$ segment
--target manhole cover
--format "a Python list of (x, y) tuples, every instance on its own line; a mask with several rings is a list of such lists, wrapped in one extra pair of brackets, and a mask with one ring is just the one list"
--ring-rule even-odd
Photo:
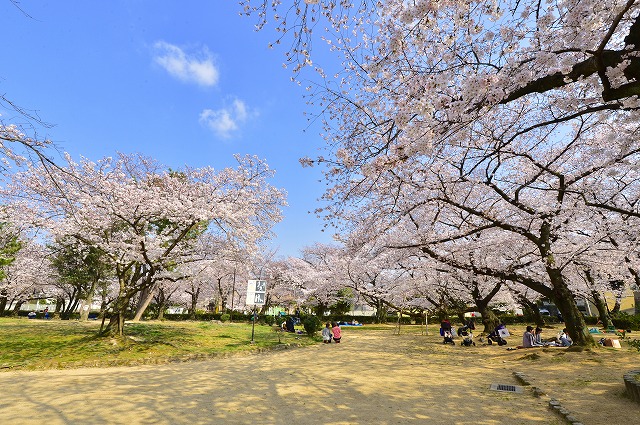
[(503, 384), (491, 384), (490, 389), (496, 391), (512, 392), (517, 393), (522, 393), (524, 389), (520, 386), (511, 385)]

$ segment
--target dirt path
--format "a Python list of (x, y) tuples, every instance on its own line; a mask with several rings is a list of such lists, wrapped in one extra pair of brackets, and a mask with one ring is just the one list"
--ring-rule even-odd
[[(351, 331), (345, 328), (343, 343), (196, 362), (155, 366), (0, 373), (0, 422), (10, 424), (154, 424), (388, 424), (426, 423), (433, 424), (559, 424), (564, 423), (529, 391), (519, 394), (490, 391), (490, 383), (517, 384), (511, 373), (527, 365), (521, 356), (497, 347), (464, 348), (438, 345), (436, 336), (392, 335), (388, 332)], [(640, 408), (636, 414), (609, 423), (638, 424), (640, 418)], [(586, 424), (607, 423), (595, 418), (578, 417)]]

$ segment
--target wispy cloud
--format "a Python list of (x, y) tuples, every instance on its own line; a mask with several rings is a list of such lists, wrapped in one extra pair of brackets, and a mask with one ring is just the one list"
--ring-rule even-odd
[(238, 99), (234, 99), (231, 105), (217, 110), (207, 109), (203, 110), (200, 115), (199, 120), (201, 124), (212, 130), (215, 134), (221, 138), (229, 138), (240, 129), (240, 126), (246, 122), (250, 115), (244, 102)]
[(202, 86), (213, 86), (217, 84), (219, 77), (219, 72), (213, 62), (213, 58), (206, 47), (195, 54), (187, 54), (184, 50), (177, 46), (163, 41), (159, 41), (154, 44), (155, 56), (154, 54), (154, 61), (167, 71), (171, 75), (182, 81), (195, 83)]

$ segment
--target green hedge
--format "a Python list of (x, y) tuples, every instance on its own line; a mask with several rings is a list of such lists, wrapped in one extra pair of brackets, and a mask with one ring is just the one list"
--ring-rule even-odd
[[(201, 321), (222, 320), (222, 316), (229, 313), (196, 313), (195, 318), (196, 321)], [(191, 320), (191, 316), (188, 314), (166, 314), (163, 316), (165, 320), (178, 321), (182, 321)], [(251, 314), (248, 315), (236, 312), (231, 315), (231, 319), (235, 322), (250, 322), (252, 318)], [(271, 319), (265, 318), (265, 315), (258, 315), (258, 319), (257, 323), (262, 323), (262, 324), (270, 322), (274, 316), (271, 316)]]
[(599, 320), (599, 317), (595, 316), (585, 316), (584, 318), (587, 325), (597, 325)]
[(640, 315), (631, 315), (621, 314), (612, 318), (613, 325), (618, 329), (621, 329), (637, 331), (640, 330)]

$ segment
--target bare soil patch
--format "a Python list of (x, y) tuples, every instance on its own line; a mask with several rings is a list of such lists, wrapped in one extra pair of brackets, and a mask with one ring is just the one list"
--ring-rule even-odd
[[(640, 424), (640, 406), (624, 396), (623, 372), (638, 368), (640, 356), (636, 350), (599, 349), (580, 353), (557, 349), (508, 350), (497, 346), (467, 347), (444, 345), (434, 330), (426, 337), (415, 327), (404, 327), (399, 335), (394, 334), (392, 326), (384, 330), (344, 328), (342, 344), (320, 344), (309, 347), (185, 363), (113, 368), (90, 368), (28, 372), (0, 373), (0, 417), (3, 423), (26, 424), (35, 421), (56, 424), (242, 424), (256, 422), (266, 424), (404, 424), (408, 423), (451, 424), (560, 424), (565, 423), (526, 387), (522, 394), (492, 391), (488, 387), (493, 383), (520, 385), (513, 376), (514, 371), (524, 372), (534, 384), (558, 400), (585, 424)], [(518, 344), (519, 336), (513, 329), (508, 347)]]

